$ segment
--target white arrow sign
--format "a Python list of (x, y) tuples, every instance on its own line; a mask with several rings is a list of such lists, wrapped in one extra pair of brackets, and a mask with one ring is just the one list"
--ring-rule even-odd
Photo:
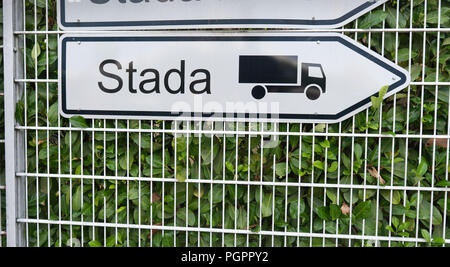
[(64, 29), (138, 29), (161, 28), (222, 28), (226, 27), (245, 28), (337, 28), (342, 26), (386, 2), (388, 0), (169, 0), (62, 0), (58, 2), (59, 17), (59, 26)]
[(371, 96), (376, 96), (383, 86), (389, 86), (386, 97), (391, 96), (409, 84), (409, 74), (403, 69), (342, 34), (176, 34), (172, 33), (158, 34), (147, 34), (138, 35), (103, 35), (99, 36), (79, 35), (63, 35), (60, 41), (59, 69), (60, 79), (60, 110), (64, 116), (81, 115), (88, 118), (159, 119), (206, 119), (242, 121), (319, 122), (337, 122), (349, 117), (371, 105)]

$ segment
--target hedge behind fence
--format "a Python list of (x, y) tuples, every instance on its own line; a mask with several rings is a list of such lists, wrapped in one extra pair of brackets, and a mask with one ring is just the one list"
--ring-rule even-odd
[[(413, 86), (384, 101), (373, 99), (375, 106), (340, 124), (280, 124), (280, 132), (383, 133), (386, 137), (359, 137), (281, 136), (274, 148), (261, 149), (261, 136), (191, 136), (185, 137), (169, 133), (105, 132), (88, 130), (92, 128), (171, 129), (170, 121), (140, 121), (89, 120), (77, 117), (70, 121), (58, 116), (56, 83), (28, 83), (16, 107), (17, 125), (88, 128), (84, 130), (26, 130), (27, 173), (61, 173), (60, 178), (28, 177), (28, 217), (53, 220), (95, 222), (193, 227), (191, 232), (128, 229), (108, 227), (85, 227), (62, 225), (28, 224), (28, 241), (30, 246), (64, 246), (81, 242), (86, 246), (173, 246), (175, 241), (177, 246), (259, 246), (298, 246), (359, 246), (390, 245), (385, 240), (377, 244), (371, 241), (325, 238), (304, 238), (256, 235), (261, 231), (316, 233), (425, 238), (427, 242), (418, 245), (441, 245), (450, 235), (448, 217), (449, 197), (442, 191), (349, 189), (272, 186), (259, 186), (185, 183), (187, 179), (239, 180), (339, 184), (426, 187), (448, 188), (448, 139), (436, 139), (395, 137), (400, 134), (449, 135), (449, 86)], [(450, 33), (422, 32), (347, 34), (353, 38), (411, 71), (412, 81), (438, 82), (448, 82), (450, 73)], [(438, 0), (428, 0), (427, 17), (424, 23), (424, 0), (414, 0), (412, 22), (410, 18), (411, 1), (401, 1), (397, 20), (397, 1), (388, 1), (385, 12), (381, 7), (358, 20), (358, 28), (410, 28), (438, 28)], [(30, 34), (26, 34), (26, 79), (57, 79), (57, 34)], [(26, 30), (57, 30), (56, 1), (49, 1), (47, 22), (45, 0), (36, 0), (37, 11), (33, 0), (26, 0)], [(196, 227), (252, 230), (250, 235), (195, 232)], [(450, 0), (442, 0), (440, 28), (450, 28)], [(175, 178), (180, 182), (153, 182), (134, 180), (126, 182), (122, 177), (138, 177)], [(118, 180), (67, 179), (64, 174), (118, 177)], [(414, 246), (416, 242), (391, 242), (390, 246)], [(356, 28), (355, 23), (345, 28)], [(239, 130), (249, 129), (247, 124)]]

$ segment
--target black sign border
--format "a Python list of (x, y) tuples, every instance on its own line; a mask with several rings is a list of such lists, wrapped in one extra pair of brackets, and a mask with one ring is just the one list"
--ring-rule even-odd
[(282, 25), (305, 26), (312, 26), (319, 25), (323, 26), (330, 25), (338, 25), (362, 11), (379, 3), (376, 1), (368, 1), (337, 19), (325, 20), (304, 20), (282, 19), (236, 19), (214, 20), (174, 20), (152, 21), (115, 21), (93, 22), (66, 22), (65, 10), (66, 0), (60, 0), (60, 13), (61, 15), (60, 22), (62, 26), (67, 28), (74, 27), (124, 27), (128, 26), (133, 27), (156, 26), (179, 26), (224, 25)]
[(400, 78), (400, 80), (389, 86), (388, 92), (395, 90), (403, 85), (406, 87), (407, 76), (402, 72), (373, 55), (344, 39), (338, 36), (250, 36), (246, 37), (202, 36), (152, 37), (148, 36), (104, 36), (100, 37), (90, 36), (84, 36), (82, 37), (67, 37), (62, 40), (62, 44), (61, 51), (62, 55), (61, 68), (61, 96), (62, 100), (61, 107), (62, 112), (68, 115), (123, 116), (146, 117), (185, 118), (187, 119), (192, 118), (261, 118), (270, 119), (272, 118), (293, 120), (311, 120), (322, 121), (329, 120), (336, 121), (343, 117), (367, 104), (371, 103), (371, 96), (379, 96), (378, 92), (372, 95), (344, 110), (336, 114), (296, 114), (282, 113), (278, 114), (244, 113), (206, 113), (192, 112), (190, 117), (182, 116), (187, 113), (175, 113), (168, 111), (127, 111), (105, 110), (71, 110), (67, 109), (66, 89), (66, 44), (69, 42), (137, 42), (141, 41), (148, 42), (203, 42), (207, 41), (224, 42), (240, 42), (271, 41), (278, 42), (282, 41), (309, 42), (338, 42), (382, 67)]

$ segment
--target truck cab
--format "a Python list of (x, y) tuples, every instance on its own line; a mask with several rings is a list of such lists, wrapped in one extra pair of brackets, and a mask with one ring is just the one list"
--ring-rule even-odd
[(302, 63), (301, 84), (302, 88), (303, 87), (307, 97), (311, 100), (317, 100), (321, 94), (326, 93), (326, 77), (321, 64), (311, 63)]

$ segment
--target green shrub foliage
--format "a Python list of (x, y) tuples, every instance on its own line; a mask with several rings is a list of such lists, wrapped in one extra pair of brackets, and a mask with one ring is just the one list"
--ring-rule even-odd
[[(181, 134), (170, 130), (175, 128), (170, 121), (93, 120), (76, 117), (69, 120), (58, 116), (57, 82), (24, 83), (24, 89), (16, 108), (17, 125), (25, 126), (26, 158), (28, 219), (40, 219), (39, 223), (30, 223), (26, 229), (30, 246), (199, 246), (439, 246), (450, 238), (448, 182), (448, 139), (433, 138), (434, 135), (449, 135), (449, 87), (434, 83), (450, 81), (450, 33), (443, 31), (401, 31), (383, 31), (345, 32), (351, 37), (410, 71), (414, 84), (386, 100), (373, 98), (374, 106), (339, 124), (279, 124), (277, 130), (283, 133), (277, 140), (268, 141), (260, 133), (260, 124), (215, 124), (214, 135)], [(428, 0), (426, 11), (423, 0), (409, 1), (392, 1), (345, 27), (367, 29), (450, 28), (450, 0), (443, 0), (439, 10), (438, 0)], [(25, 34), (26, 79), (57, 79), (57, 33)], [(56, 2), (49, 0), (47, 9), (44, 0), (26, 0), (26, 31), (57, 31)], [(187, 126), (191, 129), (211, 129), (211, 124), (191, 123)], [(236, 135), (235, 129), (258, 133)], [(372, 241), (369, 236), (380, 236), (380, 241)], [(228, 129), (226, 136), (218, 129)], [(336, 234), (349, 236), (337, 239)], [(323, 239), (313, 234), (325, 234)], [(415, 238), (422, 239), (416, 245)]]

